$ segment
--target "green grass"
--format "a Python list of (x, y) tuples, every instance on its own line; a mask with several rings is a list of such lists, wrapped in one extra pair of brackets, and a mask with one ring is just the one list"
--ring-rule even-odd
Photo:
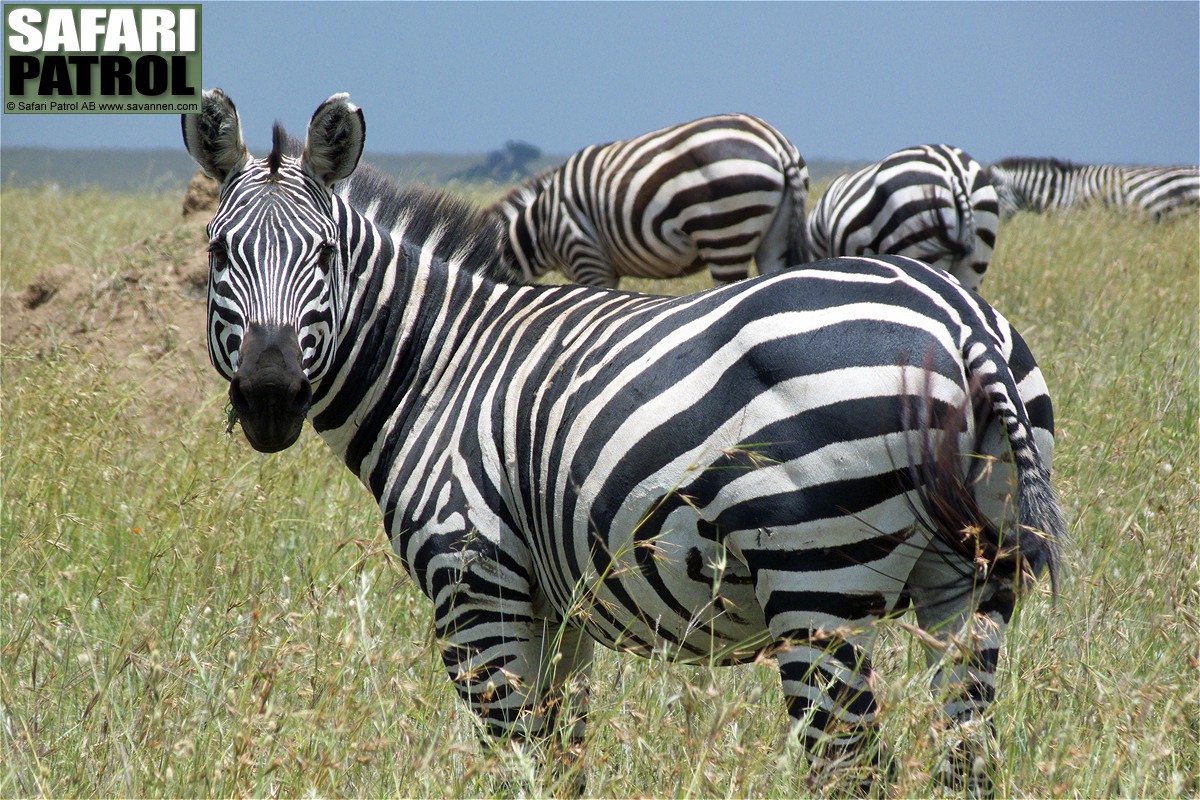
[(182, 197), (178, 193), (144, 194), (110, 192), (97, 189), (66, 191), (49, 185), (30, 188), (0, 188), (0, 230), (2, 237), (0, 248), (0, 290), (17, 291), (41, 271), (62, 264), (90, 272), (103, 266), (114, 251), (173, 225), (179, 219)]
[[(266, 458), (223, 432), (223, 387), (211, 371), (183, 374), (197, 386), (195, 403), (167, 414), (147, 400), (157, 382), (180, 380), (183, 356), (169, 351), (136, 381), (125, 381), (106, 359), (62, 346), (41, 358), (11, 347), (3, 352), (0, 545), (0, 796), (484, 796), (550, 788), (536, 783), (515, 789), (506, 779), (533, 771), (529, 759), (481, 750), (467, 709), (459, 704), (431, 644), (431, 607), (390, 555), (373, 500), (309, 430), (295, 449)], [(1059, 432), (1053, 472), (1072, 527), (1066, 576), (1056, 605), (1042, 589), (1022, 603), (1002, 664), (995, 722), (1003, 745), (999, 792), (1017, 796), (1193, 796), (1197, 795), (1198, 501), (1198, 228), (1194, 217), (1159, 226), (1097, 212), (1051, 218), (1020, 215), (1004, 229), (983, 293), (1021, 329), (1038, 357), (1054, 395)], [(588, 750), (589, 788), (595, 795), (794, 797), (803, 785), (803, 766), (783, 748), (786, 721), (776, 671), (768, 664), (721, 670), (671, 665), (599, 651)], [(18, 276), (61, 261), (85, 269), (106, 269), (109, 251), (167, 228), (175, 218), (162, 197), (124, 206), (107, 196), (31, 194), (43, 212), (14, 211), (17, 193), (4, 190), (4, 287), (20, 287)], [(893, 743), (901, 771), (890, 791), (899, 796), (928, 795), (936, 705), (926, 697), (920, 654), (904, 634), (889, 628), (878, 652), (885, 739)], [(676, 292), (705, 288), (707, 277), (624, 287)], [(52, 228), (41, 222), (53, 206), (68, 210)]]

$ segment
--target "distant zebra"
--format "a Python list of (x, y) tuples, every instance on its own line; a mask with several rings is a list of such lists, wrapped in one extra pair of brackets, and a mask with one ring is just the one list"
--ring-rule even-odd
[(808, 218), (809, 239), (815, 257), (893, 254), (916, 258), (951, 273), (969, 289), (978, 290), (993, 254), (998, 226), (998, 198), (984, 167), (957, 147), (939, 144), (905, 148), (861, 170), (835, 178), (814, 206)]
[(725, 282), (747, 278), (753, 258), (761, 269), (809, 261), (803, 222), (809, 182), (806, 164), (792, 143), (764, 121), (741, 113), (708, 117), (648, 133), (629, 140), (584, 148), (560, 167), (524, 181), (491, 209), (509, 235), (508, 258), (530, 279), (556, 269), (572, 281), (591, 286), (615, 288), (622, 276), (670, 278), (708, 268), (715, 281)]
[(1053, 158), (1012, 157), (995, 162), (990, 167), (999, 196), (1002, 219), (1009, 219), (1018, 211), (1042, 212), (1099, 204), (1116, 209), (1145, 213), (1159, 220), (1178, 212), (1200, 208), (1200, 167), (1148, 167), (1105, 165), (1084, 165)]
[[(934, 684), (954, 722), (987, 719), (1003, 632), (1025, 577), (1054, 570), (1062, 522), (1049, 478), (1053, 421), (1045, 383), (1025, 343), (999, 314), (938, 271), (904, 258), (839, 259), (678, 299), (578, 287), (505, 284), (499, 233), (457, 200), (421, 191), (402, 191), (357, 164), (366, 134), (362, 114), (343, 94), (330, 97), (313, 115), (301, 158), (289, 157), (281, 131), (267, 159), (249, 157), (234, 104), (218, 89), (204, 93), (201, 114), (182, 117), (185, 147), (206, 172), (222, 182), (221, 202), (210, 224), (209, 352), (252, 447), (270, 453), (294, 444), (306, 419), (379, 501), (386, 533), (412, 579), (435, 602), (434, 624), (446, 668), (461, 696), (494, 735), (546, 742), (583, 736), (593, 641), (634, 653), (715, 664), (747, 662), (766, 652), (778, 661), (793, 727), (820, 769), (838, 770), (863, 751), (875, 754), (870, 655), (879, 620), (912, 604), (930, 637)], [(957, 751), (946, 761), (951, 779), (981, 778), (969, 754)]]

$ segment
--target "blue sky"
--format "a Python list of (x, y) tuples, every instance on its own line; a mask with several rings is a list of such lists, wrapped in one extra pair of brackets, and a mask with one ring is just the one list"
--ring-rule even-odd
[[(223, 87), (238, 105), (252, 151), (264, 151), (274, 118), (300, 133), (317, 104), (333, 92), (348, 91), (367, 116), (369, 152), (485, 152), (517, 138), (559, 154), (713, 113), (739, 111), (760, 115), (787, 134), (808, 158), (876, 159), (907, 145), (936, 141), (957, 144), (982, 161), (1010, 155), (1053, 155), (1084, 162), (1197, 163), (1200, 159), (1200, 3), (1193, 2), (909, 2), (857, 3), (792, 2), (456, 3), (209, 2), (203, 10), (204, 85)], [(4, 115), (1, 139), (5, 146), (181, 148), (178, 119), (172, 116)]]

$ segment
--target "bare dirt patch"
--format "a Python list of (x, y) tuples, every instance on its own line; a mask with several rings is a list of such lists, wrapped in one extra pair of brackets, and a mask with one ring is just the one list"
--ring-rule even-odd
[(216, 204), (211, 180), (194, 179), (185, 196), (182, 219), (176, 227), (113, 253), (109, 261), (92, 270), (66, 265), (49, 266), (22, 290), (0, 295), (0, 343), (8, 367), (28, 360), (78, 355), (104, 370), (114, 381), (131, 381), (144, 387), (147, 402), (141, 404), (148, 424), (168, 424), (181, 413), (194, 413), (200, 400), (222, 390), (222, 383), (209, 366), (205, 340), (205, 307), (208, 271), (204, 229)]

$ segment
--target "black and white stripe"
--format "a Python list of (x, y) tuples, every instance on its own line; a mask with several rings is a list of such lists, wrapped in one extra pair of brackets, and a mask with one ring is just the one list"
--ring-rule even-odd
[(584, 148), (560, 167), (523, 182), (493, 207), (492, 212), (509, 233), (509, 258), (530, 279), (556, 269), (572, 281), (591, 286), (616, 287), (621, 276), (670, 278), (708, 268), (717, 282), (746, 279), (753, 259), (764, 270), (809, 261), (803, 224), (809, 181), (806, 164), (790, 141), (766, 122), (748, 115), (730, 114), (703, 118), (619, 142)]
[(302, 157), (248, 158), (233, 103), (216, 90), (205, 94), (203, 115), (185, 118), (185, 142), (198, 162), (225, 185), (212, 224), (211, 353), (252, 445), (267, 451), (289, 446), (305, 418), (379, 501), (387, 534), (412, 578), (431, 599), (444, 662), (460, 695), (497, 736), (583, 735), (593, 641), (636, 653), (725, 665), (774, 654), (796, 732), (818, 764), (837, 765), (870, 746), (877, 709), (870, 685), (870, 655), (879, 620), (913, 603), (920, 624), (942, 642), (959, 637), (935, 675), (953, 720), (982, 717), (993, 697), (998, 649), (1023, 575), (1052, 571), (1062, 525), (1048, 476), (1053, 424), (1049, 395), (1028, 347), (996, 311), (936, 270), (905, 258), (838, 259), (681, 298), (626, 294), (580, 286), (523, 286), (504, 282), (496, 229), (445, 196), (400, 191), (356, 166), (365, 129), (360, 112), (339, 94), (317, 109)]
[(939, 144), (912, 147), (897, 151), (881, 161), (834, 179), (814, 206), (808, 218), (809, 238), (815, 257), (893, 254), (916, 258), (951, 273), (970, 289), (978, 290), (993, 254), (998, 226), (998, 198), (984, 167), (957, 147)]
[(1075, 164), (1069, 161), (1052, 158), (1013, 157), (999, 160), (990, 166), (999, 196), (1002, 219), (1011, 218), (1017, 211), (1046, 212), (1097, 204), (1116, 209), (1147, 214), (1158, 220), (1186, 210), (1200, 209), (1200, 168), (1192, 166), (1166, 167)]

